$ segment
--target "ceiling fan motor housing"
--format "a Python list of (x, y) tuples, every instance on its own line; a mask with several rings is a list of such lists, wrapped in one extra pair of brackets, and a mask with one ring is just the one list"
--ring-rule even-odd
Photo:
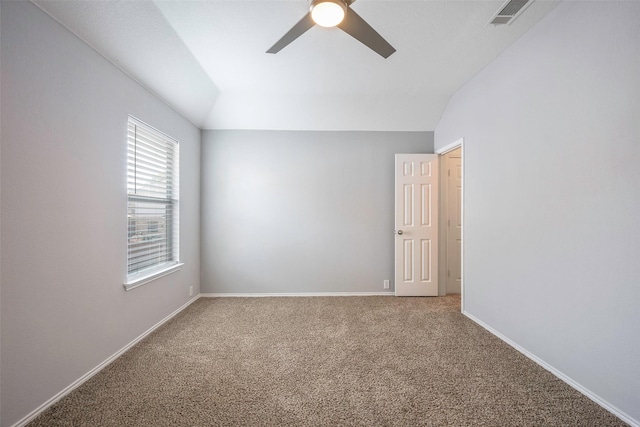
[(333, 27), (341, 23), (347, 12), (347, 4), (342, 0), (311, 0), (310, 9), (310, 13), (314, 22), (318, 25), (325, 27)]

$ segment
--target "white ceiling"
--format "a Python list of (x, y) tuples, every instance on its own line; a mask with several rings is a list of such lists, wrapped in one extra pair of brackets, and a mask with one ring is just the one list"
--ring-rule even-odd
[(490, 0), (358, 0), (351, 7), (398, 50), (386, 60), (337, 28), (326, 29), (316, 26), (274, 56), (264, 53), (308, 11), (308, 0), (110, 1), (47, 1), (34, 1), (41, 8), (198, 126), (205, 129), (354, 130), (424, 131), (434, 129), (452, 94), (557, 5), (557, 1), (536, 0), (512, 24), (494, 27), (485, 25), (505, 2)]

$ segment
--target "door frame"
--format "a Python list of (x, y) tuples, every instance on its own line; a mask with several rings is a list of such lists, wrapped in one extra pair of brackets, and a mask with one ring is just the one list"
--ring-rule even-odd
[[(462, 226), (461, 235), (461, 312), (465, 313), (464, 297), (465, 293), (464, 278), (464, 234), (465, 230), (464, 221), (465, 217), (464, 214), (465, 170), (465, 157), (464, 138), (461, 138), (439, 149), (435, 150), (435, 154), (438, 154), (441, 165), (441, 174), (447, 169), (441, 164), (444, 160), (444, 155), (460, 147), (461, 149), (461, 222)], [(442, 275), (446, 273), (446, 245), (442, 245), (445, 250), (439, 253), (440, 270), (439, 291), (439, 295), (446, 295), (446, 281), (442, 280)], [(446, 236), (445, 217), (443, 210), (445, 207), (442, 199), (445, 192), (443, 189), (446, 184), (446, 179), (440, 179), (440, 232), (442, 236)]]

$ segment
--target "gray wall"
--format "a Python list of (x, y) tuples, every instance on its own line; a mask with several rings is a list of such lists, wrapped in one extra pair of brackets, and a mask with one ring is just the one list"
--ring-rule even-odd
[[(189, 300), (188, 287), (192, 284), (199, 293), (199, 130), (149, 93), (29, 2), (1, 2), (1, 110), (2, 114), (1, 205), (1, 234), (2, 267), (1, 274), (1, 426), (10, 426), (98, 365)], [(135, 115), (178, 139), (181, 145), (181, 256), (186, 264), (180, 271), (127, 293), (122, 285), (126, 275), (126, 131), (128, 114)]]
[(394, 153), (430, 153), (433, 149), (433, 132), (204, 131), (202, 139), (202, 292), (251, 293), (349, 292), (383, 292), (383, 279), (389, 279), (393, 284), (394, 176)]
[(465, 310), (640, 423), (640, 329), (640, 261), (640, 4), (636, 2), (564, 2), (453, 96), (435, 132), (435, 145), (439, 148), (464, 136), (464, 227), (464, 298)]

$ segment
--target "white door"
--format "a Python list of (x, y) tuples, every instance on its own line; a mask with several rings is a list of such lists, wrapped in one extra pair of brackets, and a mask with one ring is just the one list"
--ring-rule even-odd
[(438, 166), (438, 154), (396, 154), (395, 177), (395, 296), (438, 296), (438, 291)]
[(445, 204), (446, 218), (446, 294), (461, 293), (461, 233), (462, 229), (461, 212), (462, 180), (462, 149), (458, 148), (443, 156), (446, 163), (446, 200)]

